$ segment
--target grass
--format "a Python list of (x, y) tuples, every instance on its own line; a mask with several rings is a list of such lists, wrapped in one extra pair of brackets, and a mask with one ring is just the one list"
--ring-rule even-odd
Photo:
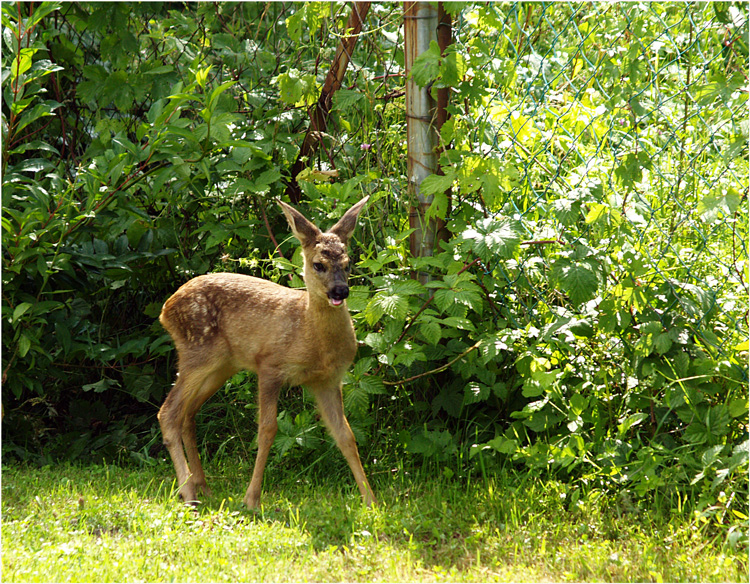
[(224, 466), (206, 466), (215, 495), (196, 509), (184, 506), (173, 496), (172, 467), (166, 463), (151, 467), (79, 466), (68, 465), (40, 468), (5, 466), (2, 473), (2, 557), (4, 582), (267, 581), (748, 581), (747, 548), (731, 548), (706, 522), (685, 510), (666, 515), (625, 506), (618, 497), (593, 490), (575, 503), (563, 484), (522, 477), (470, 481), (451, 479), (421, 471), (415, 476), (398, 470), (374, 483), (380, 506), (371, 510), (363, 507), (348, 473), (311, 484), (308, 480), (273, 485), (271, 468), (267, 474), (262, 510), (252, 513), (240, 506), (248, 476), (225, 461)]

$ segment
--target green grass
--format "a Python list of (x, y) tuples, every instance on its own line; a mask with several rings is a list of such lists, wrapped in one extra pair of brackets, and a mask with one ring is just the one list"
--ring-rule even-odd
[(273, 484), (272, 469), (267, 473), (262, 510), (252, 513), (240, 506), (248, 477), (226, 461), (223, 466), (206, 466), (215, 495), (196, 509), (184, 506), (173, 496), (172, 465), (139, 468), (107, 466), (4, 467), (2, 473), (2, 557), (4, 582), (257, 581), (748, 581), (747, 548), (732, 548), (710, 524), (685, 508), (665, 513), (637, 509), (613, 495), (592, 491), (574, 503), (564, 484), (523, 477), (498, 478), (491, 481), (449, 479), (420, 470), (416, 476), (400, 470), (373, 480), (380, 505), (374, 509), (364, 508), (348, 473), (328, 479)]

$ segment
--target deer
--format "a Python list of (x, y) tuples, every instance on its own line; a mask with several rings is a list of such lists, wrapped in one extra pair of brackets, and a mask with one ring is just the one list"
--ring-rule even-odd
[(294, 236), (300, 241), (303, 257), (303, 278), (307, 289), (294, 289), (252, 276), (232, 273), (215, 273), (198, 276), (185, 283), (164, 303), (159, 320), (173, 340), (177, 353), (177, 378), (157, 415), (165, 445), (174, 464), (180, 495), (185, 503), (199, 504), (197, 494), (212, 496), (198, 454), (195, 416), (204, 403), (236, 372), (244, 369), (257, 375), (258, 412), (257, 452), (251, 480), (242, 502), (250, 509), (259, 508), (264, 470), (277, 430), (277, 400), (283, 386), (304, 386), (312, 393), (322, 419), (351, 469), (365, 505), (374, 506), (375, 498), (364, 471), (354, 436), (344, 412), (341, 381), (356, 355), (357, 339), (346, 301), (349, 294), (348, 278), (352, 263), (346, 251), (360, 212), (370, 197), (365, 197), (345, 212), (335, 225), (324, 233), (291, 205), (278, 201)]

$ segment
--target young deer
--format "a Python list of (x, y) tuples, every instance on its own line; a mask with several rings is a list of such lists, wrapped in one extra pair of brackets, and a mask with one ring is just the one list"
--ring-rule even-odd
[(264, 469), (277, 429), (277, 400), (283, 384), (307, 386), (313, 394), (323, 419), (352, 470), (365, 504), (372, 505), (375, 500), (362, 466), (354, 437), (343, 411), (342, 378), (353, 360), (357, 346), (354, 329), (345, 300), (349, 294), (347, 279), (351, 268), (346, 246), (355, 228), (358, 215), (367, 201), (367, 197), (351, 207), (329, 231), (324, 233), (291, 206), (279, 202), (295, 237), (303, 244), (305, 290), (292, 289), (250, 276), (227, 273), (203, 275), (190, 280), (165, 302), (159, 319), (174, 341), (178, 354), (178, 373), (176, 382), (158, 413), (163, 439), (175, 466), (180, 494), (186, 502), (196, 501), (197, 491), (210, 494), (197, 450), (195, 416), (200, 407), (236, 372), (245, 369), (257, 373), (259, 402), (258, 449), (252, 478), (243, 501), (250, 508), (258, 507)]

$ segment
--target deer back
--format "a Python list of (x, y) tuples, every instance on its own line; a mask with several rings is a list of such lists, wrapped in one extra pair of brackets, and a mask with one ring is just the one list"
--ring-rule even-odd
[(316, 303), (306, 291), (287, 288), (268, 281), (240, 274), (218, 273), (197, 277), (184, 284), (164, 305), (160, 320), (175, 342), (181, 365), (189, 365), (191, 361), (202, 367), (224, 367), (237, 371), (243, 369), (271, 374), (293, 385), (312, 383), (322, 378), (341, 377), (356, 353), (356, 338), (347, 308), (333, 310), (324, 303), (316, 309), (309, 306)]

